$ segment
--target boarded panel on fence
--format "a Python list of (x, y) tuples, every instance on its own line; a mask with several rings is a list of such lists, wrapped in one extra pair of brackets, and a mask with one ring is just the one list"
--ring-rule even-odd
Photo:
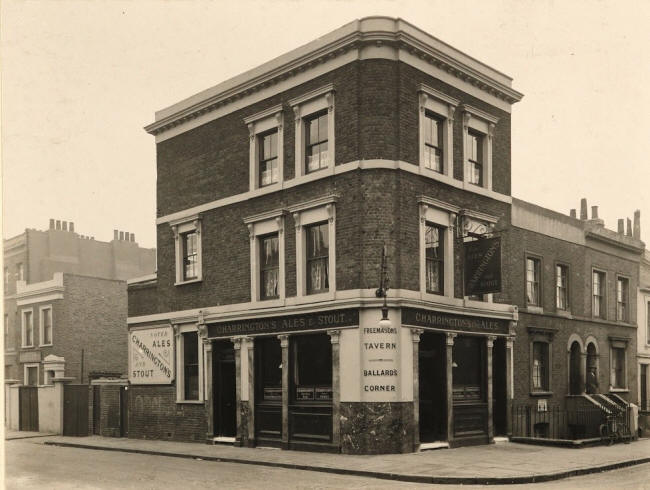
[(63, 435), (68, 436), (87, 436), (89, 424), (88, 414), (89, 400), (88, 392), (89, 390), (87, 385), (64, 385), (64, 416)]
[(39, 431), (38, 410), (38, 388), (35, 386), (23, 386), (19, 388), (19, 430), (24, 431)]

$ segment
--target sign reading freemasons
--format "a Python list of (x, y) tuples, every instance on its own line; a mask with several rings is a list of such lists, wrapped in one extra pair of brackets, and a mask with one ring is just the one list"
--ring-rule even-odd
[(501, 291), (501, 240), (499, 236), (494, 238), (482, 239), (470, 242), (464, 243), (464, 275), (465, 289), (464, 293), (466, 296), (492, 293)]
[(172, 326), (131, 331), (129, 335), (129, 380), (131, 384), (170, 384), (174, 378), (174, 338)]

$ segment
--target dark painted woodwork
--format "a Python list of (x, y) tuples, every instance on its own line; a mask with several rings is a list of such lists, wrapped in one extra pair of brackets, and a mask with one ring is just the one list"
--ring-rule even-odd
[(64, 387), (64, 411), (63, 436), (88, 436), (88, 431), (89, 418), (88, 416), (89, 392), (88, 385), (78, 385), (66, 384)]
[(38, 403), (38, 388), (35, 386), (23, 386), (19, 388), (19, 430), (24, 431), (39, 431)]

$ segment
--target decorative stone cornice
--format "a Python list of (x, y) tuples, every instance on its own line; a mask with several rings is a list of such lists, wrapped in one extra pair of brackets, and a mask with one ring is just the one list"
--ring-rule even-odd
[(156, 121), (144, 127), (148, 133), (156, 135), (288, 79), (353, 51), (360, 53), (366, 48), (387, 47), (406, 53), (449, 74), (454, 77), (496, 98), (512, 104), (522, 99), (523, 94), (511, 88), (511, 79), (505, 75), (476, 60), (399, 18), (377, 17), (368, 17), (350, 23), (305, 45), (174, 105), (157, 113)]

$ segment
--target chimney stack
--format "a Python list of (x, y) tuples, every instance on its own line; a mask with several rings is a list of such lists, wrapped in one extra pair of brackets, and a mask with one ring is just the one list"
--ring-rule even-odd
[(56, 220), (56, 230), (61, 230), (61, 222), (60, 220)]
[(49, 229), (51, 230), (55, 229), (55, 221), (54, 219), (50, 219), (49, 222)]
[(135, 235), (134, 233), (130, 233), (130, 240), (131, 242), (135, 242)]
[(576, 209), (571, 209), (570, 212), (570, 217), (574, 218), (578, 217), (576, 215)]
[(634, 213), (633, 235), (634, 239), (640, 240), (641, 238), (640, 221), (640, 210), (636, 210)]
[(598, 219), (598, 206), (591, 206), (592, 212), (592, 219)]
[(69, 224), (69, 230), (70, 232), (74, 232), (74, 224), (75, 223), (71, 222)]
[(119, 233), (119, 240), (122, 241), (124, 240), (124, 233), (125, 232), (121, 231)]
[(620, 235), (624, 235), (625, 233), (625, 220), (623, 219), (618, 219), (618, 232)]
[(113, 240), (118, 240), (118, 231), (119, 230), (115, 229), (113, 231), (114, 237), (113, 235)]
[(68, 228), (67, 223), (68, 225), (67, 221), (62, 221), (62, 229), (63, 231), (67, 231)]
[(588, 218), (587, 203), (587, 199), (582, 197), (581, 202), (580, 220), (587, 220)]
[(632, 222), (630, 218), (627, 218), (627, 236), (632, 236)]

